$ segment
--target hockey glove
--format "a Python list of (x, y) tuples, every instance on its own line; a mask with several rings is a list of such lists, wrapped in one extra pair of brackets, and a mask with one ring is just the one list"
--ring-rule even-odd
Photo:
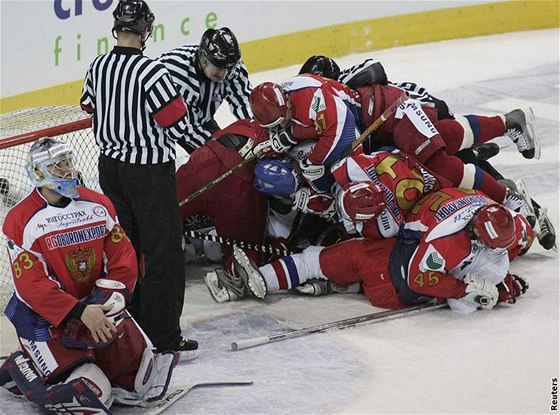
[(492, 309), (497, 303), (499, 295), (496, 286), (484, 279), (473, 274), (468, 274), (463, 281), (466, 285), (465, 296), (460, 300), (466, 303), (475, 304), (477, 308), (488, 309)]
[(295, 193), (293, 207), (297, 210), (306, 213), (317, 215), (327, 220), (331, 219), (337, 214), (336, 204), (334, 198), (328, 193), (319, 193), (307, 187), (303, 187)]
[(501, 283), (497, 285), (499, 296), (498, 302), (505, 302), (511, 304), (515, 304), (517, 300), (516, 299), (527, 291), (530, 285), (521, 277), (513, 274), (508, 274)]
[(268, 154), (275, 154), (272, 152), (271, 141), (269, 140), (265, 140), (255, 145), (253, 149), (247, 153), (247, 155), (243, 158), (247, 159), (253, 156), (253, 155), (257, 155), (261, 157)]
[(96, 341), (93, 337), (91, 332), (85, 324), (78, 318), (72, 317), (68, 319), (62, 338), (64, 346), (69, 348), (86, 349), (91, 349), (105, 346), (111, 343), (116, 337), (124, 332), (124, 326), (121, 324), (124, 319), (131, 317), (125, 309), (126, 299), (129, 295), (128, 291), (123, 283), (114, 280), (102, 279), (98, 279), (92, 293), (85, 299), (84, 304), (112, 305), (112, 309), (104, 313), (108, 319), (116, 326), (117, 330), (113, 336), (106, 340), (102, 340)]
[(318, 165), (310, 163), (307, 157), (300, 159), (299, 164), (301, 171), (302, 175), (311, 183), (320, 179), (325, 175), (325, 165)]
[(287, 128), (279, 130), (275, 129), (269, 131), (269, 135), (272, 149), (279, 154), (285, 154), (297, 144), (297, 141), (293, 137), (291, 133), (291, 129)]

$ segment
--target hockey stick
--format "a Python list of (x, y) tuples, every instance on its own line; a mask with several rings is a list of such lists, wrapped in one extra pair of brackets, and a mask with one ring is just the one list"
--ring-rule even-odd
[(331, 165), (332, 165), (346, 157), (359, 147), (368, 137), (372, 133), (378, 129), (381, 125), (384, 122), (396, 111), (398, 107), (402, 104), (409, 98), (407, 94), (404, 91), (399, 98), (392, 103), (368, 128), (354, 141), (352, 143)]
[[(395, 101), (349, 146), (332, 164), (341, 159), (347, 156), (352, 152), (373, 132), (390, 116), (396, 111), (397, 107), (403, 103), (408, 97), (404, 92), (399, 98)], [(260, 158), (264, 155), (264, 149), (254, 154), (233, 167), (201, 188), (197, 190), (179, 203), (180, 208), (195, 198), (234, 173), (234, 172), (247, 165), (251, 162)]]
[(320, 332), (333, 328), (340, 329), (351, 327), (368, 322), (375, 323), (423, 313), (447, 307), (447, 304), (436, 304), (426, 303), (411, 307), (397, 310), (391, 310), (369, 314), (337, 321), (326, 323), (319, 325), (295, 330), (285, 333), (281, 333), (266, 337), (267, 336), (235, 341), (231, 345), (232, 350), (239, 350), (275, 342), (303, 336), (309, 334)]
[(291, 254), (292, 252), (281, 248), (270, 245), (262, 245), (245, 241), (239, 240), (232, 238), (224, 237), (217, 235), (212, 235), (205, 233), (189, 229), (184, 232), (186, 236), (209, 241), (216, 242), (228, 245), (237, 246), (241, 248), (259, 251), (263, 253), (274, 254), (281, 256), (286, 256)]
[(168, 392), (168, 394), (162, 399), (146, 407), (147, 411), (140, 408), (138, 408), (138, 413), (141, 415), (155, 415), (159, 414), (175, 403), (178, 400), (191, 390), (198, 387), (228, 386), (237, 386), (252, 385), (253, 381), (216, 381), (214, 382), (205, 382), (195, 383), (174, 388)]
[(211, 181), (199, 189), (195, 191), (190, 195), (179, 203), (180, 208), (200, 195), (226, 178), (230, 176), (236, 171), (247, 165), (253, 161), (258, 160), (263, 154), (264, 156), (264, 151), (260, 151), (243, 160), (243, 161), (234, 166), (229, 170), (224, 173)]

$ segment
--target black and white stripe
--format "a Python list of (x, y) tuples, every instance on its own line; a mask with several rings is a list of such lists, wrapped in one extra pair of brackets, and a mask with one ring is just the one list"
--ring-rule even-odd
[(167, 68), (172, 76), (189, 109), (189, 123), (185, 137), (188, 147), (194, 149), (203, 145), (208, 139), (212, 132), (203, 125), (212, 120), (217, 110), (225, 99), (228, 103), (233, 114), (237, 119), (253, 118), (249, 100), (251, 88), (248, 71), (244, 63), (240, 60), (233, 68), (229, 70), (223, 82), (214, 82), (207, 79), (199, 69), (197, 57), (198, 45), (186, 45), (171, 50), (158, 58)]
[(166, 129), (155, 122), (153, 115), (179, 95), (168, 71), (161, 63), (143, 56), (139, 49), (116, 47), (110, 53), (98, 56), (92, 63), (86, 75), (81, 101), (81, 105), (93, 108), (93, 127), (97, 143), (105, 156), (125, 162), (136, 164), (155, 164), (167, 162), (176, 158), (175, 148), (176, 141), (182, 137), (187, 127), (188, 118), (187, 114), (173, 125)]
[(369, 58), (364, 61), (341, 71), (340, 75), (338, 80), (342, 83), (349, 84), (358, 76), (368, 70), (369, 77), (368, 80), (371, 83), (387, 84), (398, 87), (406, 91), (410, 97), (418, 100), (422, 102), (432, 102), (432, 97), (425, 88), (415, 83), (409, 82), (389, 82), (384, 68), (381, 63), (373, 59)]

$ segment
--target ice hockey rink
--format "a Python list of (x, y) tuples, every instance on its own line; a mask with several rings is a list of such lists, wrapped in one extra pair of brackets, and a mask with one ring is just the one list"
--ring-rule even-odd
[[(256, 337), (379, 311), (359, 294), (341, 294), (312, 298), (289, 294), (271, 295), (263, 302), (251, 300), (222, 304), (213, 303), (202, 279), (205, 272), (216, 266), (199, 259), (188, 264), (186, 299), (182, 320), (183, 334), (200, 342), (199, 359), (178, 364), (171, 385), (220, 380), (251, 380), (252, 386), (203, 388), (193, 390), (163, 413), (170, 414), (348, 414), (417, 413), (429, 414), (552, 413), (553, 385), (559, 385), (559, 255), (544, 251), (536, 241), (529, 253), (513, 262), (511, 270), (529, 280), (530, 290), (513, 305), (498, 305), (491, 311), (460, 315), (444, 309), (416, 316), (340, 330), (324, 332), (235, 352), (229, 348), (233, 340)], [(554, 226), (559, 230), (559, 31), (555, 29), (473, 38), (391, 49), (340, 58), (338, 62), (342, 69), (372, 56), (382, 62), (391, 81), (412, 81), (424, 86), (433, 94), (445, 100), (455, 114), (495, 114), (530, 105), (535, 112), (542, 151), (541, 160), (525, 160), (506, 138), (497, 139), (502, 151), (491, 162), (508, 178), (524, 180), (532, 197), (548, 209)], [(36, 414), (37, 407), (11, 396), (4, 389), (0, 393), (0, 414)], [(282, 81), (298, 72), (299, 65), (250, 75), (253, 86), (265, 81)], [(2, 355), (12, 351), (16, 344), (8, 323), (2, 318)], [(217, 120), (223, 127), (233, 120), (227, 109), (221, 108)], [(137, 408), (113, 407), (116, 414), (140, 414)]]

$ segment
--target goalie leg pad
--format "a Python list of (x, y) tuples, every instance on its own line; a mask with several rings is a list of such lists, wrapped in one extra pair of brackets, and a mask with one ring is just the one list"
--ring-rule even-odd
[(8, 370), (8, 365), (6, 361), (0, 368), (0, 386), (6, 389), (16, 396), (22, 396), (23, 394), (13, 379)]
[(98, 366), (92, 363), (86, 363), (73, 370), (66, 380), (66, 383), (70, 383), (75, 380), (80, 380), (90, 388), (104, 405), (108, 408), (112, 405), (113, 399), (111, 392), (111, 385), (108, 378)]
[[(104, 394), (109, 397), (110, 405), (110, 391), (107, 395), (108, 381), (99, 368), (92, 364), (81, 370), (76, 369), (76, 377), (66, 382), (51, 386), (43, 382), (37, 370), (30, 359), (23, 354), (23, 352), (19, 351), (12, 354), (3, 365), (2, 369), (7, 371), (17, 386), (31, 402), (35, 403), (52, 412), (59, 413), (77, 413), (110, 414), (108, 407), (100, 400)], [(89, 373), (88, 378), (81, 377), (79, 373)], [(97, 383), (102, 384), (101, 388)]]
[(179, 354), (174, 352), (166, 352), (154, 354), (151, 348), (146, 348), (143, 354), (141, 363), (137, 372), (134, 384), (134, 391), (130, 392), (118, 387), (113, 389), (116, 402), (126, 405), (141, 405), (145, 402), (152, 402), (162, 399), (167, 391), (173, 371), (179, 359)]

